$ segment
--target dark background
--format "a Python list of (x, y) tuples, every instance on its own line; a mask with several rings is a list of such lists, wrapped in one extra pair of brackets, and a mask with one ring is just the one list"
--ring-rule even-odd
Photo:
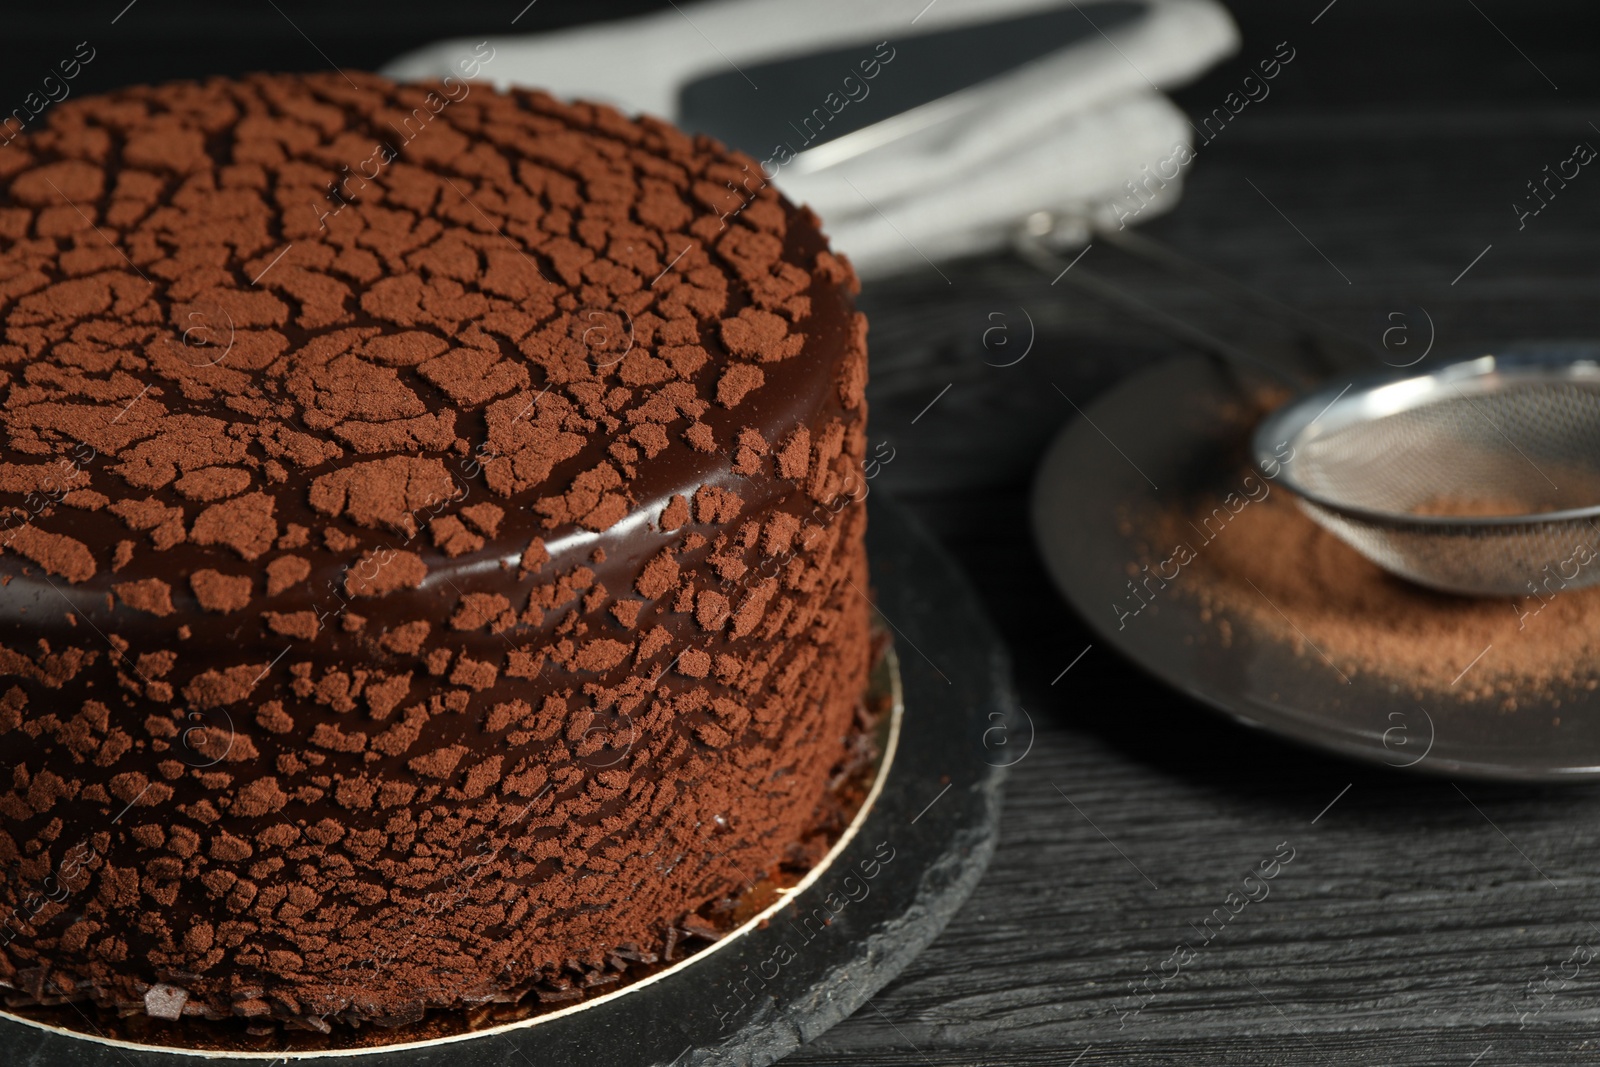
[[(1022, 700), (1038, 729), (1030, 755), (1014, 769), (999, 850), (985, 882), (935, 945), (856, 1015), (787, 1062), (879, 1064), (1563, 1064), (1600, 1061), (1600, 959), (1573, 968), (1538, 997), (1529, 989), (1581, 949), (1600, 958), (1600, 796), (1594, 788), (1497, 787), (1402, 776), (1349, 765), (1239, 728), (1153, 683), (1098, 646), (1060, 674), (1094, 640), (1050, 587), (1028, 535), (1028, 485), (1040, 451), (1072, 414), (1050, 382), (1084, 404), (1120, 377), (1173, 351), (1171, 344), (1073, 295), (1006, 255), (917, 270), (870, 285), (860, 301), (872, 320), (872, 436), (897, 450), (874, 487), (908, 501), (964, 564), (1011, 646)], [(1148, 232), (1377, 346), (1394, 313), (1432, 315), (1438, 356), (1478, 354), (1510, 339), (1600, 337), (1600, 168), (1589, 167), (1520, 231), (1512, 204), (1581, 140), (1600, 147), (1600, 25), (1588, 4), (1498, 0), (1250, 2), (1231, 3), (1244, 35), (1239, 55), (1175, 96), (1191, 114), (1207, 113), (1283, 40), (1298, 53), (1271, 88), (1200, 152), (1178, 211), (1149, 225)], [(16, 104), (83, 39), (99, 52), (73, 85), (78, 94), (137, 82), (264, 69), (368, 68), (439, 36), (505, 33), (524, 3), (138, 2), (111, 25), (126, 0), (30, 7), (0, 16), (0, 103)], [(1297, 852), (1267, 900), (1252, 906), (1136, 1016), (1128, 984), (1154, 969), (1250, 868), (1287, 840)], [(1022, 307), (1040, 330), (1032, 354), (1012, 368), (983, 348), (984, 331)], [(547, 29), (596, 17), (598, 4), (538, 0), (514, 30)], [(1128, 280), (1203, 317), (1210, 306), (1128, 270)], [(608, 2), (606, 18), (659, 5)]]

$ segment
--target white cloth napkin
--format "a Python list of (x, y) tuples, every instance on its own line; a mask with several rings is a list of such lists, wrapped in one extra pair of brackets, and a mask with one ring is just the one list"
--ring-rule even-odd
[[(1192, 143), (1190, 122), (1160, 91), (1193, 78), (1237, 47), (1237, 31), (1215, 0), (1143, 0), (1145, 13), (1003, 74), (899, 116), (815, 147), (775, 167), (775, 185), (822, 216), (835, 246), (848, 254), (865, 277), (886, 274), (1002, 246), (1029, 212), (1089, 213), (1109, 221), (1143, 222), (1175, 203)], [(534, 35), (490, 38), (487, 62), (481, 38), (442, 42), (398, 58), (383, 72), (406, 81), (462, 74), (462, 60), (479, 59), (468, 69), (502, 87), (512, 84), (544, 88), (559, 96), (589, 98), (674, 119), (680, 87), (707, 74), (821, 50), (903, 41), (916, 35), (1064, 7), (1074, 8), (1092, 27), (1104, 20), (1106, 0), (935, 0), (931, 5), (834, 0), (707, 0), (632, 19)]]

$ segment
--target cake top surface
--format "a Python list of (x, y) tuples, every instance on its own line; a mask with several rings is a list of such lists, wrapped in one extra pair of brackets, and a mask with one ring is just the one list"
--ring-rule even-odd
[[(380, 540), (401, 556), (365, 593), (419, 582), (425, 555), (459, 555), (493, 538), (512, 509), (547, 538), (599, 533), (642, 513), (654, 486), (690, 482), (761, 433), (778, 434), (807, 402), (797, 359), (810, 335), (847, 328), (836, 315), (817, 322), (808, 293), (815, 276), (854, 284), (847, 265), (827, 252), (812, 217), (783, 203), (752, 161), (655, 120), (462, 81), (403, 87), (370, 75), (325, 74), (175, 84), (71, 101), (52, 111), (47, 127), (0, 152), (0, 546), (66, 583), (108, 584), (128, 606), (161, 614), (172, 597), (172, 559), (191, 569), (219, 560), (262, 562), (310, 542), (358, 555)], [(839, 382), (840, 397), (859, 394), (859, 381)], [(455, 509), (471, 482), (476, 502)]]

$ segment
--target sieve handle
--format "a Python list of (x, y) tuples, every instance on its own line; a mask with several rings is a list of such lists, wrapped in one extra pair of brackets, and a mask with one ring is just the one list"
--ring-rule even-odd
[[(1300, 309), (1269, 296), (1187, 256), (1146, 235), (1078, 219), (1058, 219), (1043, 213), (1032, 216), (1014, 238), (1014, 247), (1021, 258), (1060, 281), (1066, 281), (1075, 288), (1157, 330), (1231, 364), (1260, 372), (1301, 391), (1339, 372), (1370, 369), (1376, 360), (1370, 348)], [(1065, 231), (1072, 240), (1067, 250), (1096, 241), (1103, 242), (1290, 331), (1294, 341), (1292, 357), (1281, 352), (1259, 352), (1248, 349), (1187, 318), (1170, 313), (1067, 257), (1059, 242), (1051, 239)]]

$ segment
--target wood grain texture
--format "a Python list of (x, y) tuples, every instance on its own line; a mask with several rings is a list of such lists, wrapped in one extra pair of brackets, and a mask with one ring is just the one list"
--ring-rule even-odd
[[(1033, 750), (1012, 772), (999, 850), (984, 882), (941, 938), (873, 1002), (786, 1063), (1035, 1065), (1368, 1064), (1567, 1064), (1600, 1061), (1600, 790), (1467, 785), (1360, 768), (1235, 726), (1151, 681), (1100, 647), (1060, 674), (1093, 639), (1052, 590), (1028, 536), (1027, 485), (1042, 447), (1074, 413), (1110, 383), (1172, 350), (1169, 344), (1006, 258), (931, 269), (871, 287), (862, 300), (873, 322), (872, 435), (897, 449), (879, 484), (914, 505), (967, 568), (1012, 648), (1021, 696), (1037, 730)], [(1198, 155), (1180, 208), (1148, 231), (1251, 284), (1310, 310), (1380, 351), (1383, 329), (1404, 320), (1425, 343), (1424, 307), (1438, 329), (1431, 364), (1522, 338), (1600, 338), (1600, 171), (1582, 173), (1521, 230), (1511, 204), (1581, 139), (1600, 146), (1593, 30), (1575, 6), (1507, 3), (1375, 5), (1343, 0), (1312, 25), (1317, 4), (1234, 4), (1246, 40), (1238, 58), (1178, 96), (1191, 115), (1207, 112), (1281, 39), (1298, 49), (1268, 99), (1251, 105)], [(1248, 904), (1206, 941), (1201, 924), (1282, 841), (1296, 851), (1262, 900)], [(1084, 261), (1195, 317), (1218, 312), (1214, 305), (1095, 249)], [(1013, 368), (982, 333), (999, 322), (1025, 340), (1024, 307), (1039, 330), (1034, 350)], [(1197, 949), (1175, 978), (1170, 957), (1183, 941)], [(1451, 281), (1489, 244), (1494, 247), (1453, 287)]]

